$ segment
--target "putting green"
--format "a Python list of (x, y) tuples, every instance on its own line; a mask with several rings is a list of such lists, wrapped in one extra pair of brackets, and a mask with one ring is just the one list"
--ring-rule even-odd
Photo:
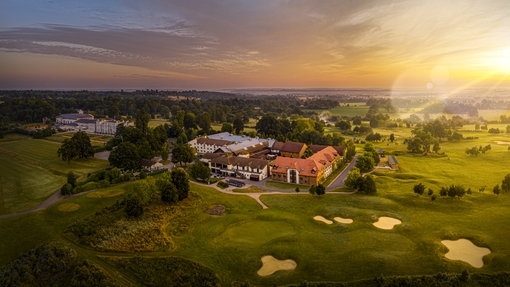
[(250, 220), (232, 226), (215, 238), (220, 242), (229, 241), (239, 243), (255, 245), (262, 245), (276, 238), (293, 235), (297, 234), (294, 228), (290, 223), (282, 221), (272, 221)]

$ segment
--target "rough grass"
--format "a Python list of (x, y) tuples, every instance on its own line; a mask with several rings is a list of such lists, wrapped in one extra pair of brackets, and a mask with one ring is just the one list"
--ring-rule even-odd
[(78, 204), (74, 203), (62, 203), (64, 204), (60, 204), (58, 207), (59, 210), (65, 212), (69, 212), (78, 210), (81, 207)]
[(88, 193), (86, 196), (90, 198), (98, 198), (111, 197), (115, 197), (121, 195), (125, 193), (125, 191), (121, 189), (111, 189), (107, 190), (100, 190)]
[(0, 192), (0, 214), (7, 214), (17, 212), (28, 209), (42, 202), (53, 193), (57, 191), (66, 181), (67, 172), (72, 171), (80, 176), (80, 180), (86, 177), (87, 173), (108, 167), (108, 162), (94, 158), (90, 159), (74, 160), (69, 164), (57, 157), (57, 149), (61, 146), (45, 140), (29, 139), (10, 141), (0, 143)]

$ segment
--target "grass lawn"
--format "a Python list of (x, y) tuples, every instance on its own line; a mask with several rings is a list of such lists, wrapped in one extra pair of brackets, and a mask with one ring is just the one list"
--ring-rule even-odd
[(1, 183), (0, 188), (0, 214), (6, 214), (26, 210), (42, 202), (62, 186), (66, 181), (67, 172), (72, 171), (79, 175), (81, 180), (89, 173), (99, 169), (108, 167), (108, 162), (94, 158), (85, 160), (75, 160), (68, 164), (57, 157), (57, 150), (60, 145), (45, 140), (31, 139), (24, 139), (20, 140), (4, 142), (0, 143), (0, 179)]
[[(270, 193), (260, 196), (269, 209), (262, 209), (256, 201), (248, 196), (224, 194), (210, 187), (191, 184), (191, 190), (201, 196), (201, 203), (178, 219), (179, 226), (186, 226), (186, 232), (172, 238), (176, 245), (175, 251), (144, 253), (144, 257), (178, 256), (201, 263), (218, 274), (224, 287), (236, 279), (247, 280), (256, 285), (280, 285), (310, 281), (349, 281), (378, 276), (433, 274), (440, 272), (462, 272), (465, 268), (471, 273), (490, 273), (510, 270), (510, 230), (506, 219), (510, 217), (510, 194), (494, 195), (488, 190), (483, 193), (476, 192), (483, 184), (491, 188), (509, 172), (510, 152), (507, 146), (494, 141), (509, 141), (509, 134), (490, 135), (485, 132), (472, 132), (479, 140), (441, 143), (445, 156), (398, 156), (401, 168), (399, 172), (374, 172), (378, 192), (376, 196), (331, 194), (320, 197), (304, 194), (275, 195)], [(12, 261), (16, 256), (46, 240), (58, 240), (66, 242), (76, 249), (80, 257), (97, 263), (117, 280), (129, 280), (131, 276), (97, 256), (115, 255), (107, 252), (98, 253), (68, 240), (62, 235), (66, 226), (113, 203), (133, 191), (129, 182), (70, 200), (59, 209), (59, 204), (43, 211), (18, 217), (0, 220), (0, 266)], [(445, 239), (454, 240), (467, 238), (478, 246), (490, 248), (491, 254), (484, 257), (484, 267), (477, 269), (466, 263), (445, 259), (444, 254), (449, 250), (439, 242)], [(465, 195), (462, 199), (440, 198), (432, 202), (429, 196), (416, 196), (411, 189), (421, 181), (437, 193), (441, 185), (461, 184), (474, 190), (473, 195)], [(278, 259), (292, 259), (298, 264), (294, 271), (280, 271), (266, 277), (257, 276), (257, 272), (261, 267), (261, 256), (271, 255)], [(0, 156), (8, 158), (9, 153), (15, 152), (28, 142), (38, 148), (50, 146), (55, 149), (59, 146), (43, 140), (25, 140), (0, 143)], [(371, 224), (382, 216), (392, 217), (403, 221), (392, 230), (378, 229)], [(472, 157), (464, 153), (465, 147), (490, 144), (493, 149), (486, 154)], [(355, 221), (351, 224), (334, 223), (330, 225), (314, 220), (317, 214), (331, 220), (335, 217), (349, 218)], [(207, 215), (205, 211), (216, 205), (223, 205), (227, 213), (223, 216)], [(386, 149), (405, 150), (405, 145), (376, 144)], [(38, 163), (44, 160), (35, 151), (26, 155)], [(279, 183), (279, 189), (293, 189), (297, 186)], [(120, 256), (131, 257), (138, 255), (126, 253)], [(55, 155), (56, 164), (60, 161)]]
[[(105, 142), (107, 142), (114, 136), (106, 135), (95, 134), (91, 134), (87, 134), (89, 137), (92, 145), (95, 146), (103, 146)], [(70, 139), (74, 134), (76, 132), (65, 132), (61, 133), (58, 133), (45, 138), (43, 139), (54, 142), (61, 143), (66, 139)]]
[(331, 116), (342, 116), (353, 117), (357, 116), (364, 117), (368, 111), (370, 106), (366, 106), (365, 103), (349, 103), (349, 106), (346, 106), (346, 104), (342, 104), (339, 106), (329, 109), (326, 110), (322, 109), (312, 109), (307, 111), (313, 111), (319, 114), (326, 111), (330, 113)]
[(251, 186), (247, 188), (240, 188), (232, 189), (233, 192), (242, 193), (259, 193), (268, 192), (265, 190), (263, 190), (255, 186)]
[(153, 119), (149, 121), (148, 126), (152, 128), (154, 128), (160, 125), (164, 125), (166, 123), (170, 124), (170, 122), (166, 119), (162, 119), (162, 118), (160, 119)]
[(268, 179), (265, 183), (265, 186), (270, 188), (274, 188), (284, 190), (295, 190), (297, 186), (298, 187), (299, 187), (301, 191), (308, 191), (310, 187), (310, 186), (305, 185), (301, 185), (286, 183), (269, 180)]

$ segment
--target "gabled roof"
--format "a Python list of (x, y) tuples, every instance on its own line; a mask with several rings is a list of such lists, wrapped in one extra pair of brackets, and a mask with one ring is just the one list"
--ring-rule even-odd
[(399, 164), (395, 156), (389, 156), (388, 159), (389, 164), (392, 165)]
[(211, 159), (211, 163), (212, 163), (237, 166), (242, 167), (249, 167), (253, 169), (255, 168), (262, 169), (266, 167), (269, 163), (270, 162), (266, 160), (249, 158), (239, 157), (234, 156), (230, 157), (225, 156), (221, 156), (216, 158)]
[(75, 113), (71, 114), (61, 114), (57, 116), (57, 118), (61, 118), (75, 120), (82, 118), (95, 118), (90, 114), (84, 114)]
[(222, 154), (220, 153), (206, 153), (201, 157), (204, 159), (212, 159), (222, 156)]
[(314, 160), (326, 166), (329, 166), (335, 160), (340, 156), (336, 150), (332, 147), (330, 146), (326, 146), (325, 148), (314, 154), (307, 159), (309, 159)]
[(286, 174), (288, 169), (294, 169), (298, 171), (299, 175), (308, 176), (317, 176), (318, 171), (324, 168), (323, 165), (315, 161), (316, 160), (282, 157), (277, 157), (271, 169), (271, 173), (277, 173)]
[[(310, 149), (314, 154), (324, 149), (329, 146), (323, 145), (311, 145), (307, 148)], [(344, 155), (345, 147), (339, 146), (332, 146), (340, 156), (342, 156)]]
[(282, 148), (284, 144), (283, 142), (275, 141), (271, 147), (272, 150), (281, 150), (281, 148)]
[(227, 145), (232, 143), (232, 142), (225, 140), (223, 140), (213, 139), (209, 138), (202, 137), (197, 139), (197, 143), (200, 144), (212, 145), (221, 146)]
[(96, 122), (96, 120), (94, 119), (90, 119), (86, 118), (88, 119), (81, 118), (83, 119), (78, 119), (76, 122), (76, 123), (81, 124), (95, 124)]
[(280, 149), (281, 152), (300, 153), (299, 152), (304, 148), (302, 147), (306, 147), (306, 144), (297, 142), (285, 142), (281, 148)]

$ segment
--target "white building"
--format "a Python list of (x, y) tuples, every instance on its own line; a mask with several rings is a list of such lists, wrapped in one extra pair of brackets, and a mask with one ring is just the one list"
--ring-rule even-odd
[(111, 135), (115, 135), (117, 128), (119, 124), (126, 126), (129, 126), (129, 122), (125, 121), (119, 121), (112, 119), (105, 118), (101, 119), (94, 119), (93, 115), (87, 114), (63, 114), (56, 117), (56, 126), (62, 129), (67, 130), (73, 130), (84, 131), (90, 133), (95, 133)]

